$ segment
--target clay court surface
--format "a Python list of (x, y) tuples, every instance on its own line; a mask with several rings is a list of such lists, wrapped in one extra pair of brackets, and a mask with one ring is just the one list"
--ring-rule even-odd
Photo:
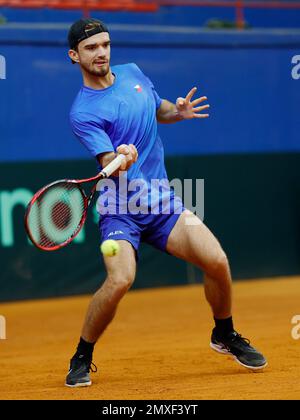
[(0, 386), (0, 399), (97, 399), (270, 399), (300, 399), (300, 340), (291, 339), (292, 316), (300, 313), (300, 278), (293, 277), (234, 283), (234, 307), (236, 328), (268, 357), (269, 365), (262, 373), (251, 373), (225, 356), (213, 352), (208, 346), (212, 324), (210, 312), (205, 300), (202, 286), (198, 285), (134, 291), (129, 292), (120, 305), (116, 318), (96, 347), (94, 361), (99, 371), (92, 375), (93, 387), (72, 389), (63, 386), (70, 358), (77, 343), (89, 296), (0, 304), (0, 313), (6, 317), (7, 327), (7, 340), (0, 340), (1, 367)]

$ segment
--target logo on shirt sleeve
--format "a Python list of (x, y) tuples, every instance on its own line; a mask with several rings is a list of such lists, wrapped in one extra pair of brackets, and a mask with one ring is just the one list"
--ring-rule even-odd
[(142, 87), (139, 85), (137, 85), (133, 88), (138, 92), (142, 92)]

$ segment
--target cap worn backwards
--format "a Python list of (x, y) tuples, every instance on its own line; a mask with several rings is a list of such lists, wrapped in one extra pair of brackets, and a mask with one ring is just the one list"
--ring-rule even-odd
[(96, 19), (90, 18), (85, 19), (81, 19), (72, 24), (69, 30), (68, 36), (68, 40), (70, 49), (75, 49), (80, 42), (98, 33), (105, 32), (109, 32), (107, 26), (101, 21)]

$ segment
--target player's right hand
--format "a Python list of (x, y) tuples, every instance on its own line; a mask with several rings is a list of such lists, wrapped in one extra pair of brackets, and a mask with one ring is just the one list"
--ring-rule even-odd
[(136, 147), (132, 144), (126, 145), (128, 144), (123, 144), (119, 146), (116, 149), (118, 153), (122, 154), (126, 157), (125, 158), (120, 167), (121, 172), (122, 171), (127, 171), (132, 165), (132, 164), (136, 162), (138, 157), (138, 153)]

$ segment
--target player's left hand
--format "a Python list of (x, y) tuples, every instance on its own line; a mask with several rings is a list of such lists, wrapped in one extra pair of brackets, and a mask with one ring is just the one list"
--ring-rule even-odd
[(209, 117), (209, 114), (206, 114), (200, 113), (211, 106), (209, 104), (197, 107), (197, 105), (207, 100), (206, 96), (201, 97), (192, 101), (192, 98), (198, 89), (195, 87), (187, 94), (188, 95), (184, 98), (179, 97), (176, 102), (176, 107), (179, 115), (182, 119), (205, 118)]

